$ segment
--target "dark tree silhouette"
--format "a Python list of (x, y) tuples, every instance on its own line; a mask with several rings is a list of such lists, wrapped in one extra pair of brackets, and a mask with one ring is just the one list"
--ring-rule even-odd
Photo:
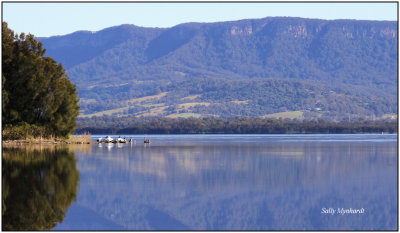
[(2, 230), (11, 230), (15, 231), (26, 230), (49, 230), (53, 228), (64, 219), (65, 213), (73, 201), (76, 200), (79, 182), (79, 175), (74, 154), (66, 148), (47, 148), (40, 150), (34, 149), (8, 148), (3, 148), (2, 165)]
[(33, 125), (44, 128), (50, 134), (61, 137), (65, 137), (72, 133), (76, 127), (75, 120), (79, 113), (78, 98), (76, 92), (76, 88), (69, 79), (62, 65), (51, 58), (44, 56), (46, 50), (43, 48), (42, 43), (35, 40), (33, 34), (26, 35), (23, 33), (16, 35), (12, 30), (8, 28), (7, 23), (2, 22), (2, 66), (3, 70), (2, 77), (2, 105), (2, 123), (7, 127), (23, 124)]

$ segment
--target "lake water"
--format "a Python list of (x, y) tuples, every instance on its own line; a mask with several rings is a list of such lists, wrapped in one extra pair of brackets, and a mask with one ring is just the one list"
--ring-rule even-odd
[(3, 214), (2, 229), (103, 230), (397, 230), (398, 186), (397, 135), (147, 135), (153, 142), (149, 145), (143, 143), (143, 135), (120, 135), (136, 139), (136, 144), (98, 144), (68, 147), (53, 147), (3, 148), (2, 170), (3, 174)]

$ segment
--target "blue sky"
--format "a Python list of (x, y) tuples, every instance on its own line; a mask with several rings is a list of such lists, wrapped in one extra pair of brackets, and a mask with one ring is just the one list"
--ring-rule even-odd
[(178, 24), (188, 22), (213, 22), (234, 20), (250, 18), (262, 18), (272, 16), (288, 16), (309, 18), (332, 19), (382, 20), (397, 21), (397, 3), (391, 3), (285, 3), (170, 3), (79, 3), (75, 2), (65, 3), (40, 3), (28, 2), (2, 3), (3, 21), (7, 22), (12, 30), (18, 33), (22, 32), (34, 34), (39, 37), (68, 34), (80, 30), (96, 31), (112, 26), (124, 24), (133, 24), (146, 27), (171, 27)]

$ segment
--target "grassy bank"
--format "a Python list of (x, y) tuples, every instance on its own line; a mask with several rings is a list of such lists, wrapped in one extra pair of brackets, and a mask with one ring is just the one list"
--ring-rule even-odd
[(92, 143), (91, 134), (86, 132), (79, 135), (71, 135), (68, 137), (55, 137), (48, 128), (41, 126), (26, 124), (20, 124), (16, 126), (5, 126), (2, 132), (2, 140), (3, 144), (88, 144)]
[(16, 144), (14, 145), (23, 144), (91, 144), (92, 140), (90, 134), (86, 134), (88, 135), (78, 135), (70, 136), (72, 137), (66, 139), (52, 138), (34, 138), (24, 139), (4, 140), (1, 142), (4, 144)]

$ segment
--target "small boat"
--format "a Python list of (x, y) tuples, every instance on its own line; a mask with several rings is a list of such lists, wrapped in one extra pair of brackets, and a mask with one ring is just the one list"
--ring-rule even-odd
[(120, 135), (117, 139), (113, 139), (112, 143), (118, 143), (120, 138)]
[(101, 137), (96, 140), (99, 144), (100, 143), (103, 141), (102, 137)]
[(112, 138), (109, 136), (108, 136), (101, 142), (106, 143), (113, 143), (114, 142), (113, 138)]
[(150, 139), (148, 139), (144, 138), (144, 143), (146, 143), (150, 144), (151, 143)]
[(124, 138), (120, 138), (120, 137), (116, 139), (116, 142), (119, 143), (127, 143), (127, 140)]

